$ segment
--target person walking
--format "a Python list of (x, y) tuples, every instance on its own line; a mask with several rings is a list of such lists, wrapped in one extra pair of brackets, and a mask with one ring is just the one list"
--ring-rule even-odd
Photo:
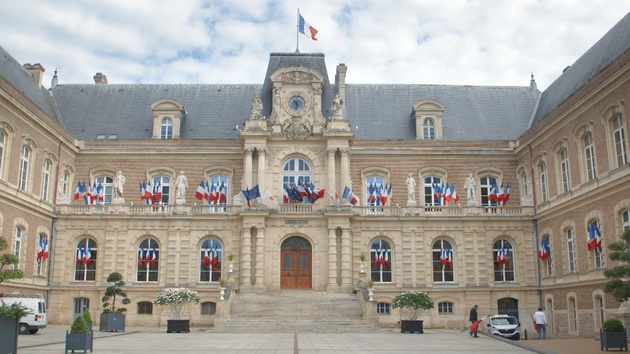
[(471, 337), (478, 338), (477, 332), (478, 326), (472, 326), (476, 324), (478, 320), (478, 316), (477, 311), (478, 307), (479, 306), (475, 305), (471, 308), (469, 316), (469, 320), (471, 323), (471, 329), (469, 333)]
[(547, 334), (546, 325), (547, 325), (547, 321), (545, 313), (542, 311), (542, 307), (539, 307), (537, 312), (534, 315), (534, 320), (538, 327), (538, 339), (546, 339)]

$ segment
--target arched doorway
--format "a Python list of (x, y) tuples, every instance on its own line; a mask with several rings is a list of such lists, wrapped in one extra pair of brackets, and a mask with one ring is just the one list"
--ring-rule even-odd
[(518, 300), (513, 298), (503, 298), (498, 300), (497, 303), (498, 310), (498, 314), (504, 314), (513, 316), (518, 319), (519, 319), (518, 307)]
[(312, 286), (312, 248), (310, 243), (304, 238), (298, 236), (294, 236), (285, 240), (281, 246), (281, 288), (286, 289), (310, 289)]

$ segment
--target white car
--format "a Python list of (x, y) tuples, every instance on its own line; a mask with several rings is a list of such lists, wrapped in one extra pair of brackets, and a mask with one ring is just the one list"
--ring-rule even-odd
[(33, 334), (37, 333), (39, 329), (45, 328), (47, 324), (47, 310), (46, 303), (43, 297), (39, 295), (7, 294), (3, 294), (0, 298), (0, 302), (3, 304), (10, 305), (14, 303), (20, 303), (31, 311), (29, 314), (21, 318), (19, 322), (18, 328), (19, 334)]
[(519, 330), (520, 324), (516, 317), (508, 315), (493, 315), (487, 318), (488, 322), (487, 327), (488, 331), (491, 335), (495, 335), (510, 339), (519, 340), (520, 338), (520, 334)]

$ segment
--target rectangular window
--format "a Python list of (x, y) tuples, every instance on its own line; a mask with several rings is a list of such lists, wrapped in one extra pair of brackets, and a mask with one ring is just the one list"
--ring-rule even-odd
[(19, 179), (19, 188), (22, 190), (26, 191), (27, 185), (27, 179), (28, 175), (31, 152), (31, 150), (26, 146), (24, 146), (23, 149), (22, 157), (21, 161)]
[(616, 159), (617, 167), (621, 167), (627, 163), (627, 157), (625, 137), (625, 131), (624, 127), (622, 123), (621, 116), (618, 115), (613, 122), (613, 126), (614, 130), (613, 133), (615, 148)]
[(548, 199), (548, 188), (547, 181), (546, 166), (544, 162), (539, 163), (539, 174), (540, 186), (541, 198), (541, 202), (546, 202)]
[(453, 303), (449, 302), (440, 302), (438, 305), (438, 313), (441, 314), (453, 314)]
[(564, 192), (568, 192), (570, 188), (569, 173), (568, 158), (566, 149), (562, 149), (560, 153), (560, 160), (561, 158), (560, 166), (561, 170), (562, 186), (562, 191)]
[(572, 229), (568, 229), (567, 232), (567, 237), (568, 265), (568, 269), (569, 273), (575, 273), (576, 271), (575, 254), (575, 245), (573, 231)]
[(5, 131), (0, 130), (0, 177), (1, 179), (2, 175), (4, 160), (4, 156), (6, 140), (6, 136), (4, 132)]
[(585, 162), (587, 182), (596, 178), (594, 150), (592, 139), (590, 133), (583, 138), (584, 144), (584, 150)]
[[(15, 237), (14, 241), (13, 254), (20, 260), (21, 251), (22, 237), (23, 231), (20, 227), (16, 227), (15, 233)], [(19, 268), (19, 263), (12, 266), (14, 270), (18, 270)]]
[(377, 304), (377, 313), (380, 315), (390, 315), (390, 305), (389, 303), (379, 302)]
[(50, 160), (46, 159), (44, 162), (43, 174), (42, 179), (42, 194), (41, 196), (42, 200), (47, 201), (49, 197), (50, 180), (51, 172), (51, 164)]

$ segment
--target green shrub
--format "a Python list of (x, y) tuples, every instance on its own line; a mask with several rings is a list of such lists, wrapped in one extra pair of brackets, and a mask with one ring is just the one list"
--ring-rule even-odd
[(624, 330), (624, 326), (622, 322), (618, 319), (614, 318), (609, 318), (604, 322), (603, 326), (603, 330), (606, 332), (623, 332)]
[(84, 313), (82, 315), (86, 323), (90, 323), (92, 322), (92, 318), (89, 309), (85, 309)]
[(87, 325), (83, 316), (78, 316), (73, 323), (71, 327), (70, 333), (75, 334), (80, 334), (89, 333), (89, 330)]
[(416, 320), (424, 310), (432, 309), (434, 305), (433, 299), (427, 294), (423, 292), (413, 291), (408, 292), (404, 292), (396, 296), (391, 303), (392, 308), (400, 308), (402, 320)]
[(8, 305), (4, 303), (0, 304), (0, 316), (5, 317), (12, 318), (16, 318), (18, 319), (32, 313), (30, 309), (25, 306), (23, 306), (21, 302), (15, 302), (14, 304)]

